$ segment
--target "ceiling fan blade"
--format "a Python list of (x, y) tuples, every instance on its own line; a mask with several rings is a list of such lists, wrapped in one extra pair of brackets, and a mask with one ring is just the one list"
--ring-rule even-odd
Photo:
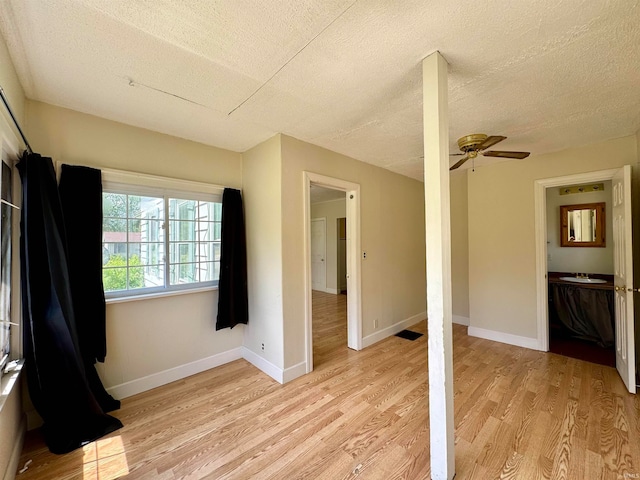
[(454, 154), (449, 154), (449, 156), (459, 156), (468, 155), (465, 153), (452, 153)]
[(506, 139), (508, 137), (502, 136), (488, 136), (481, 144), (477, 146), (477, 150), (479, 151), (484, 150)]
[(452, 166), (450, 167), (450, 171), (454, 170), (458, 168), (462, 165), (470, 158), (469, 156), (465, 156), (465, 157), (461, 159)]
[(484, 156), (494, 157), (509, 158), (522, 159), (527, 158), (530, 154), (530, 152), (523, 152), (501, 151), (489, 151), (481, 153)]

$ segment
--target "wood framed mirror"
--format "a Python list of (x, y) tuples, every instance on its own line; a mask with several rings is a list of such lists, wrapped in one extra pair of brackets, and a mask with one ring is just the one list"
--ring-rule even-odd
[(605, 202), (597, 203), (570, 205), (566, 205), (560, 206), (561, 236), (561, 247), (606, 247), (605, 230)]

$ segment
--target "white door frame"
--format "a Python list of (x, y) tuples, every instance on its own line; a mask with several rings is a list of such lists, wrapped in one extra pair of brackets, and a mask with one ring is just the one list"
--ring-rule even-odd
[(548, 312), (547, 261), (547, 228), (546, 205), (546, 188), (611, 180), (620, 168), (597, 171), (537, 180), (535, 184), (535, 230), (536, 252), (536, 279), (537, 301), (537, 327), (538, 349), (542, 351), (549, 351)]
[(310, 184), (345, 192), (346, 196), (347, 242), (347, 305), (348, 347), (355, 350), (362, 350), (361, 280), (361, 264), (360, 253), (361, 249), (360, 214), (360, 184), (305, 171), (303, 173), (305, 265), (305, 335), (306, 357), (306, 372), (310, 373), (313, 369), (313, 356), (311, 270), (310, 237), (311, 218), (310, 199)]
[[(323, 258), (322, 262), (322, 268), (324, 271), (324, 285), (321, 286), (321, 290), (324, 292), (327, 292), (327, 264), (326, 260), (327, 256), (327, 234), (326, 236), (327, 231), (326, 227), (327, 223), (326, 217), (321, 217), (317, 218), (312, 218), (310, 223), (317, 222), (322, 222), (324, 226), (323, 230), (324, 242), (324, 250), (322, 254)], [(313, 267), (312, 269), (312, 289), (313, 287)]]

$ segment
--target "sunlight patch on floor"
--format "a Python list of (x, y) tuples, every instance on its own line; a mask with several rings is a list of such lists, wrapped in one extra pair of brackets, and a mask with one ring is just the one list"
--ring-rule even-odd
[(83, 449), (84, 454), (83, 461), (83, 480), (113, 480), (129, 473), (129, 469), (124, 444), (121, 436), (115, 436), (98, 440), (87, 445)]

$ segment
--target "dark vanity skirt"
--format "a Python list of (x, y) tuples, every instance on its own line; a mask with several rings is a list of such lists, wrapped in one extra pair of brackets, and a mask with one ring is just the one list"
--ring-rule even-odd
[(597, 343), (599, 346), (607, 348), (614, 345), (614, 324), (613, 291), (606, 289), (594, 289), (558, 283), (549, 284), (550, 292), (550, 316), (554, 313), (560, 323), (570, 332), (572, 337)]

